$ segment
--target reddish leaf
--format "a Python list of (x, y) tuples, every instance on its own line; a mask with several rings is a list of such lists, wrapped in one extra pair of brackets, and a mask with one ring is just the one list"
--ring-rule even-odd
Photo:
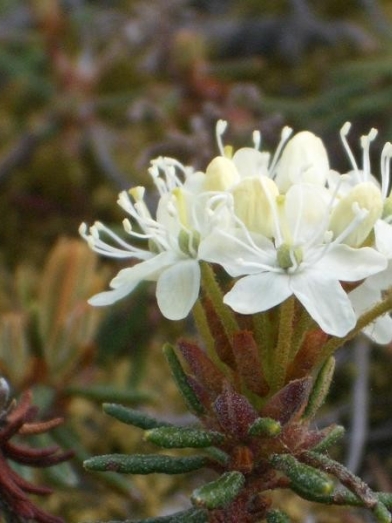
[(214, 340), (214, 347), (217, 354), (221, 361), (223, 362), (233, 369), (235, 369), (236, 360), (233, 351), (233, 347), (228, 337), (220, 319), (213, 306), (211, 300), (205, 298), (203, 305), (206, 315), (206, 317), (211, 334)]
[(200, 384), (202, 386), (216, 397), (222, 390), (226, 379), (224, 375), (214, 364), (204, 352), (204, 351), (195, 344), (182, 340), (178, 345), (180, 351), (194, 375), (196, 379)]
[(283, 425), (285, 425), (294, 418), (299, 418), (304, 410), (306, 406), (311, 389), (312, 383), (312, 379), (309, 377), (295, 380), (294, 380), (287, 384), (286, 386), (273, 396), (272, 396), (262, 410), (261, 415), (263, 417), (270, 417), (278, 421)]
[(288, 379), (292, 380), (301, 378), (309, 374), (309, 373), (314, 367), (320, 354), (322, 348), (329, 336), (319, 329), (308, 332), (301, 347), (290, 366), (288, 372)]
[(239, 440), (246, 439), (250, 425), (259, 417), (256, 411), (245, 397), (235, 392), (231, 386), (227, 384), (224, 390), (215, 401), (214, 408), (219, 422), (224, 431)]
[(265, 396), (269, 390), (269, 386), (265, 379), (257, 345), (254, 339), (253, 334), (249, 331), (240, 331), (235, 333), (233, 341), (234, 351), (237, 367), (239, 373), (245, 386), (251, 391), (260, 396)]

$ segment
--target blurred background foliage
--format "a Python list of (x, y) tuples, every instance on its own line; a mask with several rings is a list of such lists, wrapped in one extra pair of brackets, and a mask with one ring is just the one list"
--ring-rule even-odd
[[(57, 485), (57, 492), (46, 501), (46, 508), (70, 522), (150, 516), (169, 513), (187, 505), (187, 493), (200, 482), (200, 477), (181, 478), (151, 477), (132, 478), (84, 473), (80, 462), (93, 454), (150, 450), (139, 434), (102, 414), (101, 401), (115, 401), (144, 408), (172, 420), (186, 416), (161, 354), (161, 344), (193, 329), (191, 323), (172, 324), (161, 319), (150, 288), (145, 286), (109, 310), (93, 310), (85, 300), (104, 286), (122, 264), (99, 260), (77, 237), (79, 222), (101, 220), (117, 229), (124, 215), (115, 204), (117, 192), (136, 184), (150, 185), (147, 169), (150, 160), (159, 155), (171, 156), (202, 169), (217, 151), (213, 131), (218, 117), (231, 123), (226, 139), (237, 146), (248, 144), (253, 129), (260, 129), (266, 148), (275, 146), (283, 125), (312, 130), (327, 140), (333, 167), (344, 171), (349, 166), (339, 143), (338, 130), (347, 119), (353, 123), (352, 147), (358, 152), (358, 137), (375, 126), (382, 136), (373, 148), (374, 166), (384, 141), (392, 140), (392, 3), (388, 0), (153, 0), (0, 0), (0, 307), (0, 370), (10, 383), (15, 396), (30, 387), (43, 416), (64, 416), (66, 422), (49, 437), (77, 452), (74, 461), (51, 469), (51, 483)], [(319, 423), (340, 422), (352, 427), (339, 457), (347, 456), (376, 490), (391, 490), (392, 452), (391, 396), (392, 348), (349, 347), (340, 353), (335, 385)], [(334, 522), (342, 518), (289, 498), (282, 503), (291, 508), (293, 522)], [(345, 514), (346, 522), (366, 521), (364, 514)]]

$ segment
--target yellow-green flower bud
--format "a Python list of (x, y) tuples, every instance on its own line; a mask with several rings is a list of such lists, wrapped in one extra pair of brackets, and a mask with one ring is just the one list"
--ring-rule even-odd
[(271, 207), (279, 192), (277, 187), (272, 179), (265, 177), (258, 178), (246, 178), (235, 187), (233, 191), (234, 205), (235, 213), (243, 222), (250, 231), (260, 233), (267, 237), (273, 237), (275, 232), (274, 227), (273, 213)]
[(211, 161), (207, 167), (205, 175), (204, 190), (207, 191), (225, 191), (240, 181), (240, 176), (233, 162), (228, 158), (221, 156), (217, 156)]
[(372, 230), (375, 223), (382, 215), (383, 207), (383, 202), (381, 192), (377, 186), (370, 182), (364, 182), (355, 186), (346, 196), (341, 199), (332, 212), (329, 228), (334, 234), (335, 238), (346, 231), (350, 230), (350, 225), (354, 224), (358, 214), (358, 209), (367, 211), (367, 215), (363, 218), (343, 240), (343, 243), (353, 247), (358, 247), (362, 245)]

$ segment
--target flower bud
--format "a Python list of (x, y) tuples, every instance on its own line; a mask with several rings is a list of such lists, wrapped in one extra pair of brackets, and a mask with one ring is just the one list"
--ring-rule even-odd
[(271, 206), (278, 195), (278, 189), (274, 181), (266, 177), (259, 178), (246, 178), (235, 187), (233, 191), (235, 213), (243, 222), (250, 231), (260, 233), (267, 237), (274, 237), (274, 226), (273, 214)]
[(222, 156), (217, 156), (211, 161), (207, 167), (205, 175), (204, 190), (207, 191), (223, 191), (227, 190), (240, 181), (240, 177), (234, 163), (229, 159)]
[(253, 177), (268, 176), (269, 172), (268, 168), (270, 159), (270, 154), (266, 152), (261, 152), (256, 149), (248, 147), (244, 147), (237, 150), (234, 154), (232, 160), (242, 178)]
[(284, 193), (294, 184), (300, 182), (314, 184), (324, 187), (329, 169), (329, 163), (327, 153), (322, 141), (312, 133), (307, 131), (303, 131), (295, 135), (287, 144), (277, 165), (275, 181), (280, 191)]
[[(383, 202), (381, 192), (377, 186), (370, 182), (364, 182), (357, 185), (343, 198), (339, 202), (334, 208), (332, 212), (329, 228), (334, 234), (335, 238), (345, 232), (349, 232), (342, 242), (350, 246), (355, 247), (361, 246), (371, 232), (376, 221), (381, 217), (383, 209)], [(358, 209), (362, 211), (368, 211), (362, 220), (358, 220)], [(359, 222), (355, 225), (356, 220)]]

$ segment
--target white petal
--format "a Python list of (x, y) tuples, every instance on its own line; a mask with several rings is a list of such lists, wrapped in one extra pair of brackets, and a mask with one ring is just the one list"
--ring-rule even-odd
[(133, 282), (127, 286), (123, 286), (112, 290), (99, 293), (90, 298), (88, 301), (89, 304), (95, 306), (103, 306), (110, 305), (114, 303), (132, 292), (139, 282)]
[(271, 241), (261, 236), (257, 237), (257, 248), (250, 246), (249, 240), (239, 233), (235, 236), (235, 232), (227, 233), (219, 230), (215, 230), (199, 244), (199, 258), (203, 260), (222, 265), (228, 274), (235, 277), (247, 274), (259, 273), (265, 265), (272, 266), (276, 265), (276, 251)]
[(158, 274), (176, 259), (172, 253), (165, 252), (160, 254), (149, 260), (139, 263), (132, 267), (123, 269), (114, 277), (110, 283), (111, 290), (100, 293), (87, 300), (91, 305), (98, 306), (110, 305), (122, 298), (131, 293), (140, 282), (144, 280), (155, 280)]
[(374, 306), (377, 302), (381, 301), (382, 297), (380, 290), (374, 287), (370, 287), (367, 279), (366, 281), (357, 287), (348, 294), (349, 299), (352, 303), (357, 316), (359, 316), (364, 312), (368, 310)]
[(374, 226), (375, 237), (375, 241), (377, 249), (383, 254), (389, 258), (392, 258), (392, 225), (382, 220), (378, 220)]
[(292, 242), (296, 245), (304, 244), (310, 240), (315, 241), (317, 236), (321, 241), (326, 230), (319, 225), (324, 222), (327, 215), (328, 204), (331, 197), (327, 190), (323, 187), (317, 185), (301, 183), (293, 185), (288, 190), (284, 203), (285, 216), (288, 228), (291, 232)]
[(384, 315), (374, 320), (376, 321), (366, 327), (363, 331), (366, 335), (376, 343), (382, 345), (389, 344), (392, 340), (392, 320), (389, 315)]
[(292, 294), (289, 285), (289, 279), (286, 273), (278, 273), (265, 272), (255, 275), (246, 276), (240, 279), (224, 297), (224, 303), (230, 306), (233, 310), (242, 314), (252, 314), (267, 310), (282, 302)]
[(170, 320), (179, 320), (185, 318), (190, 311), (198, 297), (200, 285), (200, 267), (196, 260), (189, 259), (178, 263), (168, 268), (162, 272), (157, 282), (156, 294), (159, 307), (163, 315)]
[(374, 249), (369, 247), (365, 247), (356, 249), (343, 244), (339, 244), (331, 247), (327, 252), (315, 265), (318, 271), (329, 275), (337, 280), (344, 281), (358, 281), (366, 277), (381, 271), (385, 269), (387, 265), (387, 261), (385, 257)]
[[(350, 302), (351, 301), (358, 318), (363, 313), (375, 306), (379, 302), (382, 300), (382, 295), (379, 289), (370, 286), (368, 280), (349, 293)], [(366, 335), (376, 343), (383, 345), (392, 341), (392, 320), (388, 313), (376, 319), (371, 325), (370, 323), (363, 331)]]
[(114, 277), (110, 283), (110, 287), (114, 289), (124, 286), (126, 286), (133, 282), (138, 283), (145, 280), (152, 281), (156, 281), (160, 273), (168, 266), (172, 265), (178, 261), (178, 257), (175, 253), (168, 251), (159, 254), (150, 259), (137, 264), (131, 267), (120, 270), (118, 274)]
[(392, 259), (390, 259), (386, 269), (376, 274), (369, 276), (366, 280), (368, 287), (373, 288), (379, 290), (385, 290), (392, 286)]
[(335, 336), (342, 337), (350, 331), (356, 325), (356, 316), (350, 301), (338, 281), (324, 276), (321, 273), (309, 271), (297, 273), (291, 277), (291, 289), (297, 298), (324, 332)]

